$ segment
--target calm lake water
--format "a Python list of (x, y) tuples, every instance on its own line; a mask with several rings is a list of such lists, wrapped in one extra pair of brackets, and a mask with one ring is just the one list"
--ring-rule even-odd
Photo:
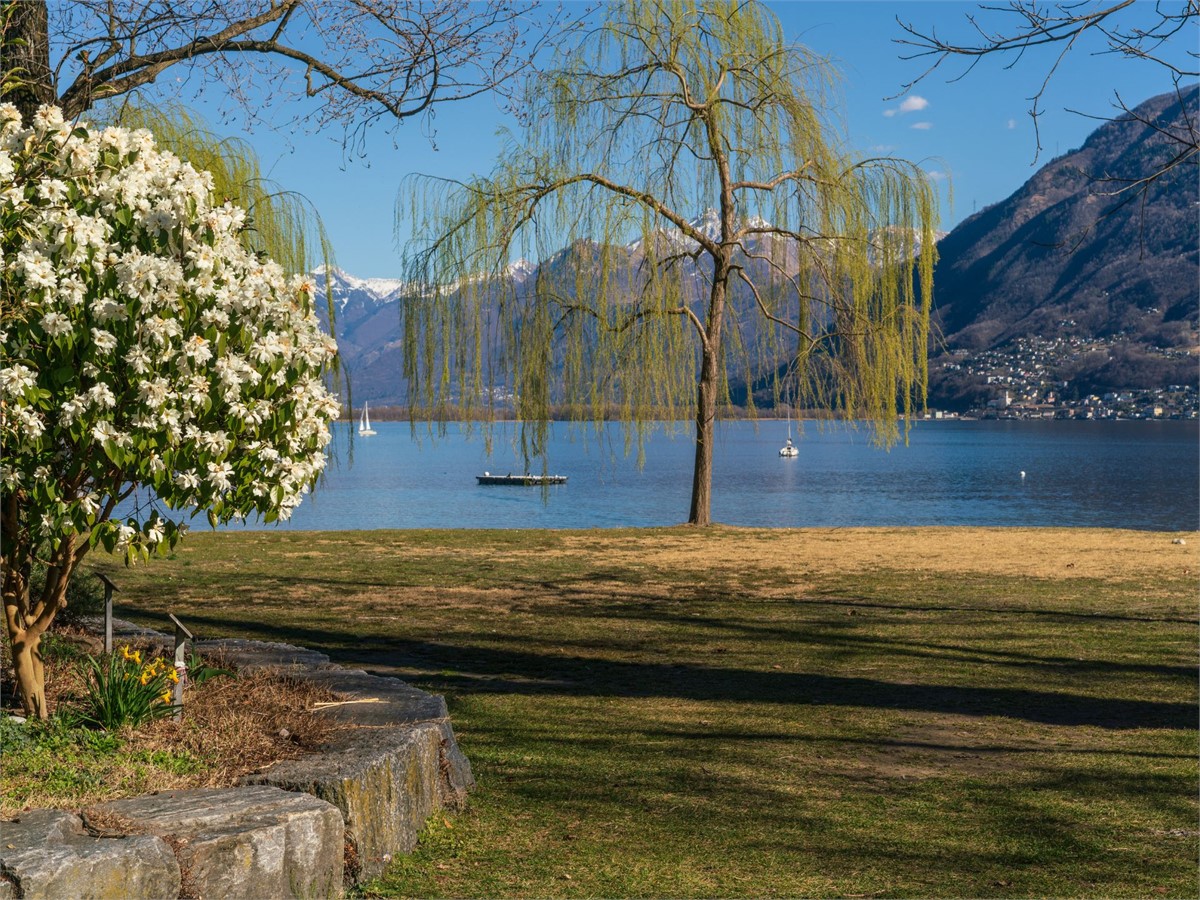
[[(776, 455), (786, 436), (785, 422), (727, 423), (719, 427), (714, 466), (713, 519), (726, 524), (768, 527), (913, 525), (1094, 526), (1157, 530), (1200, 530), (1200, 430), (1196, 422), (989, 422), (925, 421), (914, 426), (909, 444), (884, 451), (872, 447), (866, 430), (806, 424), (799, 438), (800, 457), (787, 460)], [(673, 525), (687, 519), (693, 452), (687, 428), (672, 437), (658, 429), (647, 442), (644, 469), (624, 455), (619, 428), (610, 426), (603, 435), (613, 446), (600, 446), (590, 430), (585, 435), (558, 425), (550, 448), (550, 472), (570, 476), (567, 485), (548, 488), (478, 487), (474, 475), (523, 472), (506, 433), (499, 428), (490, 458), (478, 433), (470, 436), (459, 426), (450, 426), (446, 436), (432, 441), (422, 426), (415, 441), (407, 423), (381, 422), (374, 437), (355, 439), (351, 463), (341, 427), (338, 456), (325, 481), (282, 528), (322, 530), (393, 528), (581, 528)]]

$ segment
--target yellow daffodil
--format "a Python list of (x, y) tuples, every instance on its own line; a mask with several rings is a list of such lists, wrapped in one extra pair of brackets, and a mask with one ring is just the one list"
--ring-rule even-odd
[(161, 695), (161, 699), (164, 704), (170, 704), (172, 697), (170, 691), (166, 691)]

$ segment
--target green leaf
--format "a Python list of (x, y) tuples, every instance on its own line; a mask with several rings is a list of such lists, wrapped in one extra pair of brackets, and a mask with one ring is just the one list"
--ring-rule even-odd
[(103, 442), (102, 447), (107, 458), (116, 466), (123, 466), (125, 461), (126, 455), (124, 450), (112, 440), (108, 439)]

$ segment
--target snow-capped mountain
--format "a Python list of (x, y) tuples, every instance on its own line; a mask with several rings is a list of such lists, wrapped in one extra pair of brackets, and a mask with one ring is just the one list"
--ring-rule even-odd
[(522, 258), (506, 266), (506, 275), (517, 283), (522, 283), (536, 273), (537, 265), (524, 258)]
[[(330, 279), (333, 289), (334, 298), (340, 308), (355, 300), (382, 303), (389, 302), (398, 298), (407, 283), (404, 279), (388, 278), (359, 278), (337, 267), (332, 267)], [(319, 266), (310, 273), (320, 291), (324, 291), (325, 287), (326, 271), (324, 266)]]
[[(721, 235), (721, 224), (719, 211), (710, 207), (699, 217), (688, 222), (689, 226), (710, 240), (718, 240)], [(657, 229), (652, 236), (664, 242), (665, 246), (674, 252), (693, 251), (697, 243), (678, 229)], [(742, 222), (742, 227), (759, 228), (770, 227), (766, 221), (754, 215)], [(639, 252), (644, 245), (644, 240), (640, 238), (626, 245), (628, 250), (634, 253)]]

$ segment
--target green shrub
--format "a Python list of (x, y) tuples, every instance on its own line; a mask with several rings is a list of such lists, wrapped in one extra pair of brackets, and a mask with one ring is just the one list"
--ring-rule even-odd
[[(56, 615), (56, 622), (62, 624), (78, 625), (84, 618), (103, 615), (104, 605), (104, 587), (100, 579), (90, 572), (77, 570), (72, 577), (67, 589), (67, 606)], [(45, 582), (45, 566), (36, 563), (30, 575), (30, 592), (32, 597), (40, 593)]]
[(44, 660), (48, 663), (52, 662), (71, 663), (79, 662), (87, 658), (87, 653), (79, 644), (67, 639), (51, 630), (43, 634), (40, 645), (40, 649)]
[(30, 730), (26, 724), (15, 720), (7, 714), (0, 714), (0, 756), (5, 756), (30, 742)]

